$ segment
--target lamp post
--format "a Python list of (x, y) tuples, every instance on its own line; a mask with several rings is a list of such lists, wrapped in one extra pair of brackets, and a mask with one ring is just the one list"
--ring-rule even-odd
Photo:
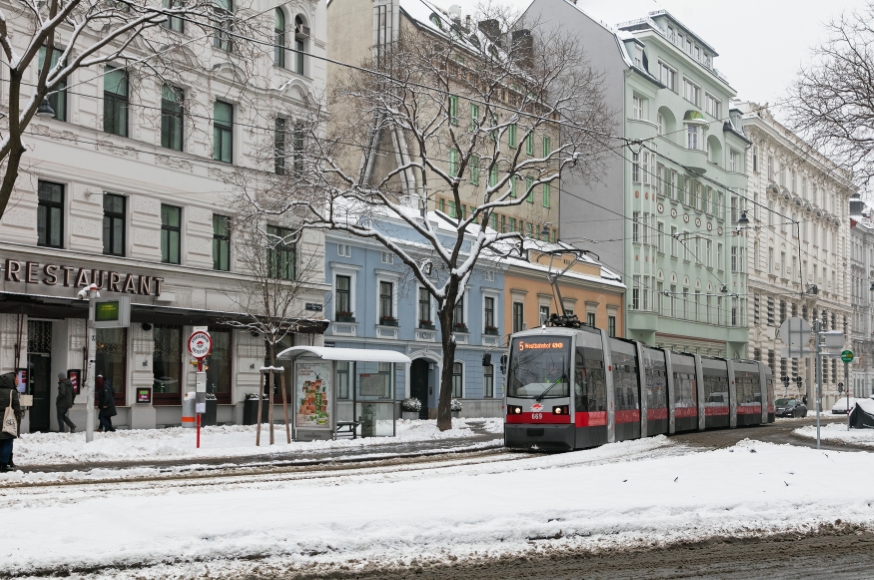
[(96, 336), (96, 330), (94, 326), (95, 308), (95, 300), (100, 297), (96, 284), (92, 284), (78, 291), (78, 298), (89, 300), (89, 314), (86, 322), (87, 358), (85, 388), (86, 410), (86, 442), (92, 442), (94, 437), (94, 425), (93, 421), (94, 411), (95, 362)]

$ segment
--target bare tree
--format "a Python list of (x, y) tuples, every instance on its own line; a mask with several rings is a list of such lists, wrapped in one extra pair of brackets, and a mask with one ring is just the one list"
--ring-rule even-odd
[(791, 89), (791, 97), (788, 103), (790, 126), (814, 146), (822, 150), (839, 165), (854, 172), (860, 185), (867, 185), (874, 176), (874, 79), (874, 2), (868, 0), (867, 6), (855, 12), (841, 15), (826, 26), (830, 39), (813, 50), (812, 64), (802, 68)]
[[(253, 219), (243, 220), (234, 232), (236, 259), (244, 273), (237, 284), (229, 288), (228, 294), (243, 317), (226, 321), (229, 326), (248, 330), (262, 336), (266, 344), (269, 367), (276, 367), (277, 347), (294, 333), (300, 331), (307, 318), (303, 300), (312, 289), (322, 269), (319, 265), (324, 256), (308, 242), (306, 233), (276, 226), (271, 226)], [(269, 406), (270, 444), (274, 444), (274, 399), (271, 392)], [(290, 441), (290, 426), (285, 388), (281, 388), (287, 435)], [(257, 441), (260, 445), (261, 406), (264, 393), (259, 393)], [(276, 376), (270, 371), (270, 377)]]
[[(292, 214), (302, 228), (340, 231), (376, 241), (398, 256), (437, 304), (444, 361), (438, 407), (438, 426), (442, 431), (451, 427), (452, 368), (455, 350), (454, 309), (481, 255), (518, 255), (523, 236), (517, 232), (498, 232), (488, 228), (492, 214), (517, 208), (546, 183), (557, 191), (560, 176), (572, 172), (584, 178), (597, 176), (607, 151), (614, 118), (604, 101), (601, 74), (591, 66), (576, 36), (560, 31), (542, 32), (536, 23), (522, 23), (500, 11), (487, 11), (475, 18), (488, 23), (474, 30), (448, 18), (411, 32), (395, 44), (381, 46), (374, 71), (370, 61), (341, 80), (329, 97), (330, 117), (326, 136), (315, 121), (297, 127), (306, 132), (305, 145), (293, 153), (297, 170), (291, 172), (288, 185), (252, 203), (255, 214)], [(447, 223), (437, 228), (425, 212), (437, 208), (437, 197), (448, 198), (455, 207), (469, 206), (469, 212), (455, 218), (431, 213)], [(399, 220), (422, 238), (415, 249), (397, 240), (386, 221)], [(533, 148), (533, 136), (551, 145)], [(459, 102), (471, 105), (469, 115), (460, 111)]]

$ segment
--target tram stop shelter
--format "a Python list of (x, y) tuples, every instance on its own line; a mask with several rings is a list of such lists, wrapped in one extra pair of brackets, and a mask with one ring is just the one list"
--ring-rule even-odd
[(395, 436), (397, 415), (396, 390), (398, 366), (408, 375), (411, 361), (409, 357), (399, 352), (388, 350), (343, 348), (308, 346), (295, 346), (280, 352), (276, 359), (292, 362), (292, 402), (294, 438), (301, 441), (328, 440), (346, 436), (355, 437)]

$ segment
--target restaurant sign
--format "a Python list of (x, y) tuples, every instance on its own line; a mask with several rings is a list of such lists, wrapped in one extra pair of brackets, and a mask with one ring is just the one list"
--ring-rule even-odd
[(78, 268), (51, 263), (41, 264), (40, 262), (5, 259), (4, 276), (6, 282), (22, 282), (30, 284), (61, 285), (68, 287), (86, 287), (93, 283), (99, 288), (112, 292), (160, 296), (164, 279), (163, 277), (149, 276), (94, 269)]

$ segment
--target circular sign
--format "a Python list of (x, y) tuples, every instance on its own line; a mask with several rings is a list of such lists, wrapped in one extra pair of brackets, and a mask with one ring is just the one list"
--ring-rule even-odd
[(193, 357), (199, 359), (204, 358), (209, 355), (212, 345), (211, 337), (208, 332), (202, 331), (197, 331), (192, 333), (188, 342), (188, 350)]
[(851, 363), (854, 359), (854, 355), (852, 351), (848, 350), (844, 350), (841, 354), (841, 360), (846, 363)]

